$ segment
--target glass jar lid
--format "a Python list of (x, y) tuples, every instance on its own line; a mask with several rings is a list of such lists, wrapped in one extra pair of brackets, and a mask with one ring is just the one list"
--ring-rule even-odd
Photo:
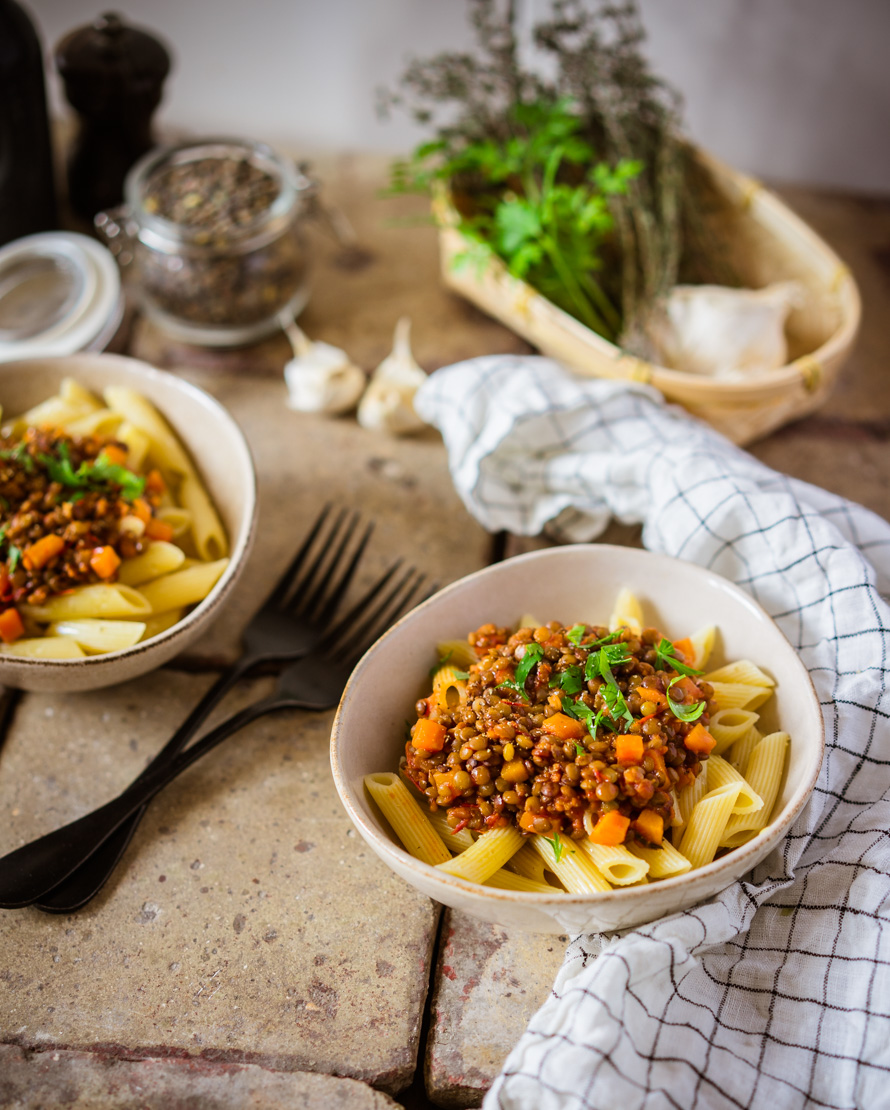
[(75, 233), (47, 232), (25, 237), (0, 248), (0, 361), (72, 354), (83, 350), (102, 349), (117, 329), (123, 312), (123, 300), (119, 271), (111, 253), (89, 237)]

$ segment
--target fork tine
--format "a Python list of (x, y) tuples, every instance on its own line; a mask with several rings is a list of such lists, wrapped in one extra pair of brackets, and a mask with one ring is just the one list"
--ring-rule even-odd
[(347, 648), (347, 660), (356, 660), (367, 648), (392, 622), (423, 583), (425, 576), (411, 566), (403, 573), (395, 584), (364, 618), (358, 625), (350, 629), (348, 641), (342, 636), (335, 637), (325, 648), (327, 655), (333, 655)]
[(322, 627), (329, 622), (346, 592), (350, 584), (374, 530), (373, 521), (367, 525), (349, 562), (333, 583), (332, 579), (343, 558), (347, 543), (352, 537), (360, 515), (356, 512), (350, 525), (339, 546), (323, 579), (314, 587), (312, 596), (305, 605), (300, 606), (298, 601), (295, 614), (301, 607), (304, 615)]
[(279, 579), (266, 604), (280, 605), (289, 593), (293, 582), (332, 509), (331, 503), (327, 503), (323, 507), (312, 528), (291, 562)]
[(399, 558), (375, 581), (345, 614), (327, 632), (322, 638), (315, 649), (318, 654), (326, 651), (347, 635), (354, 635), (355, 629), (355, 622), (366, 612), (367, 608), (380, 594), (388, 585), (396, 573), (402, 566), (403, 560)]
[[(358, 518), (357, 510), (352, 512), (351, 519), (346, 521), (350, 515), (349, 510), (345, 508), (340, 509), (328, 535), (322, 538), (317, 554), (310, 566), (298, 581), (294, 581), (290, 589), (281, 601), (281, 607), (285, 607), (298, 596), (308, 597), (311, 603), (317, 591), (322, 590), (349, 538), (350, 533)], [(339, 546), (334, 555), (333, 561), (329, 561), (332, 546), (338, 542)], [(327, 562), (328, 565), (320, 580), (315, 581)], [(300, 613), (301, 607), (298, 601), (294, 614)]]

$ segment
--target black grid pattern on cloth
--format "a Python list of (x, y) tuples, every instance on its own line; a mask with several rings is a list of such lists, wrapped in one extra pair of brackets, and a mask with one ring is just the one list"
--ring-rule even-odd
[(642, 522), (645, 547), (698, 563), (740, 584), (769, 612), (801, 655), (818, 693), (826, 725), (826, 755), (813, 798), (783, 842), (750, 875), (707, 903), (618, 937), (575, 937), (551, 995), (512, 1052), (484, 1104), (490, 1110), (542, 1110), (796, 1108), (890, 1107), (890, 615), (884, 598), (890, 586), (890, 525), (863, 508), (809, 484), (775, 473), (645, 388), (578, 380), (547, 359), (496, 356), (459, 364), (433, 376), (422, 389), (418, 409), (443, 432), (456, 485), (471, 512), (489, 528), (534, 535), (561, 513), (571, 520), (574, 540), (593, 538), (613, 515), (625, 523)]

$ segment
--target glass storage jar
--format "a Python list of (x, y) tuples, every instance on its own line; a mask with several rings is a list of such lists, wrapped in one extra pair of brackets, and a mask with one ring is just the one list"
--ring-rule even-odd
[(124, 206), (96, 216), (96, 225), (123, 265), (131, 265), (143, 309), (173, 338), (204, 346), (235, 346), (250, 343), (277, 330), (280, 313), (297, 315), (308, 298), (308, 260), (301, 227), (315, 193), (315, 183), (288, 160), (264, 144), (248, 140), (212, 138), (151, 151), (134, 166), (126, 180)]

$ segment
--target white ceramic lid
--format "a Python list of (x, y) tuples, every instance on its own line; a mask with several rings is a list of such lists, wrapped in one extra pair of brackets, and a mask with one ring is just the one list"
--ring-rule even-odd
[(115, 332), (123, 311), (123, 301), (119, 269), (111, 253), (96, 241), (82, 234), (53, 231), (25, 237), (0, 248), (0, 362), (25, 358), (67, 355), (81, 351), (101, 349)]

